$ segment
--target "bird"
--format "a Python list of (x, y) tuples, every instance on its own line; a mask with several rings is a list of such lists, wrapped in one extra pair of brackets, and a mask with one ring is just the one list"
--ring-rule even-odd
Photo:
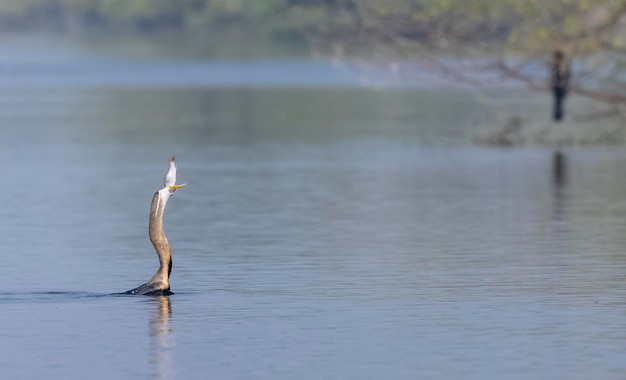
[(149, 220), (149, 237), (158, 257), (160, 265), (158, 270), (150, 280), (138, 287), (127, 291), (121, 294), (138, 295), (170, 295), (174, 294), (170, 289), (169, 279), (172, 268), (171, 248), (163, 230), (163, 216), (166, 205), (169, 199), (176, 190), (181, 188), (187, 184), (175, 185), (177, 168), (174, 156), (169, 160), (169, 167), (164, 177), (164, 187), (154, 193), (151, 204)]
[(176, 166), (175, 157), (172, 157), (169, 162), (169, 167), (164, 177), (164, 187), (171, 186), (175, 186), (176, 180), (176, 172), (177, 168)]

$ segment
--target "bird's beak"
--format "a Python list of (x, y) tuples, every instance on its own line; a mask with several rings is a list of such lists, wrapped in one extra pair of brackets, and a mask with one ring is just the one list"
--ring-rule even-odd
[(187, 184), (185, 182), (184, 184), (176, 185), (170, 185), (166, 186), (171, 193), (175, 192), (174, 191), (183, 187)]

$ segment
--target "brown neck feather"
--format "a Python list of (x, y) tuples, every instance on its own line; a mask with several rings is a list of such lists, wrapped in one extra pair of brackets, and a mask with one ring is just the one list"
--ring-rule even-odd
[(159, 280), (167, 283), (170, 275), (172, 266), (171, 251), (170, 246), (163, 230), (163, 215), (167, 200), (161, 199), (159, 192), (156, 192), (153, 197), (151, 205), (149, 224), (149, 236), (158, 256), (160, 264), (159, 269), (153, 278), (153, 280)]

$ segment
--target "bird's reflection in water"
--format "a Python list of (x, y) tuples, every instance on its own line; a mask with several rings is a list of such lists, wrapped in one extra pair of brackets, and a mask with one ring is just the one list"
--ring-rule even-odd
[(567, 186), (568, 178), (568, 168), (567, 159), (564, 153), (559, 150), (556, 150), (553, 156), (552, 171), (553, 193), (553, 219), (557, 220), (561, 220), (563, 216), (565, 205), (565, 190)]
[(555, 185), (560, 187), (564, 186), (567, 180), (567, 162), (565, 154), (559, 150), (554, 152), (553, 161), (553, 177)]
[(165, 380), (174, 378), (173, 373), (171, 352), (172, 346), (172, 342), (170, 322), (171, 311), (171, 302), (169, 297), (163, 296), (148, 297), (148, 302), (154, 304), (155, 308), (155, 312), (149, 323), (151, 346), (153, 351), (152, 360), (155, 366), (155, 378)]

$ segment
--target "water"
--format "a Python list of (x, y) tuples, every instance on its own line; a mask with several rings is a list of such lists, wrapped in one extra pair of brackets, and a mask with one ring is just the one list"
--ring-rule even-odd
[[(566, 148), (558, 171), (552, 148), (495, 149), (470, 144), (471, 127), (487, 121), (487, 111), (465, 92), (419, 88), (379, 90), (340, 86), (219, 87), (158, 84), (142, 86), (121, 83), (5, 82), (6, 88), (0, 95), (0, 151), (4, 181), (0, 214), (3, 268), (0, 333), (3, 375), (12, 378), (255, 379), (412, 379), (416, 378), (619, 379), (626, 375), (625, 353), (626, 209), (626, 152), (620, 147)], [(173, 248), (172, 298), (110, 296), (137, 286), (153, 275), (158, 263), (147, 236), (147, 217), (152, 193), (158, 189), (171, 155), (177, 155), (180, 182), (190, 183), (168, 202), (164, 228)], [(525, 104), (530, 111), (539, 107), (534, 98)]]

